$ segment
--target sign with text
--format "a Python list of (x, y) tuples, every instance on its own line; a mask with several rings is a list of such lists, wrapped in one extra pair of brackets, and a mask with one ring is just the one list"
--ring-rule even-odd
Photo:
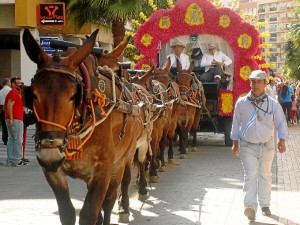
[(65, 25), (66, 20), (65, 15), (65, 3), (42, 3), (38, 5), (38, 11), (37, 9), (38, 16), (37, 14), (38, 20), (38, 24), (47, 26), (48, 25), (52, 25), (50, 26), (57, 25)]
[(40, 37), (39, 39), (41, 47), (43, 48), (48, 55), (52, 55), (57, 49), (53, 48), (50, 47), (50, 41), (54, 39), (56, 40), (60, 40), (59, 39), (58, 37)]

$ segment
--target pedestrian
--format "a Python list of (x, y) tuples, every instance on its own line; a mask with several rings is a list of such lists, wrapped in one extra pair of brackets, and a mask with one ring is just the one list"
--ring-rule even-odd
[(5, 78), (2, 82), (3, 87), (2, 88), (0, 91), (0, 115), (1, 119), (2, 133), (2, 140), (5, 146), (6, 144), (7, 146), (8, 137), (8, 133), (5, 121), (5, 117), (4, 104), (6, 96), (11, 89), (11, 85), (10, 78)]
[(254, 70), (249, 77), (251, 90), (247, 95), (239, 98), (235, 105), (232, 128), (231, 137), (233, 141), (232, 152), (235, 156), (240, 156), (244, 172), (244, 183), (243, 187), (245, 214), (250, 221), (255, 221), (258, 204), (261, 208), (262, 214), (269, 217), (271, 214), (270, 208), (272, 176), (271, 173), (272, 162), (276, 153), (275, 148), (275, 135), (274, 127), (277, 131), (279, 140), (277, 146), (280, 153), (284, 153), (286, 150), (285, 142), (288, 134), (287, 125), (282, 108), (278, 102), (265, 93), (265, 88), (267, 84), (267, 76), (265, 72), (260, 70)]
[(281, 105), (283, 109), (284, 114), (285, 112), (287, 122), (290, 122), (290, 116), (292, 105), (292, 97), (291, 99), (292, 93), (290, 88), (287, 83), (282, 86), (281, 92), (279, 94), (278, 98)]
[(269, 83), (266, 87), (266, 93), (271, 97), (275, 99), (277, 99), (277, 88), (275, 82), (275, 78), (270, 76), (268, 79)]
[(295, 99), (295, 95), (293, 95), (291, 96), (292, 100), (291, 114), (290, 117), (291, 117), (290, 122), (292, 124), (297, 124), (297, 100)]
[(6, 95), (5, 101), (5, 121), (7, 126), (8, 132), (7, 155), (7, 166), (16, 166), (27, 165), (27, 163), (22, 161), (22, 154), (23, 132), (23, 120), (24, 114), (23, 105), (21, 93), (22, 87), (23, 86), (20, 78), (15, 77), (11, 79), (12, 90)]
[(300, 122), (300, 82), (299, 80), (297, 86), (296, 84), (295, 94), (295, 98), (297, 101), (297, 120), (299, 124)]
[(173, 53), (168, 55), (166, 59), (170, 58), (171, 62), (170, 75), (171, 79), (175, 80), (175, 76), (177, 72), (177, 58), (181, 64), (182, 68), (182, 70), (188, 70), (190, 66), (190, 62), (189, 57), (187, 54), (183, 53), (183, 51), (185, 47), (185, 45), (178, 41), (176, 41), (171, 44), (171, 47), (173, 51)]

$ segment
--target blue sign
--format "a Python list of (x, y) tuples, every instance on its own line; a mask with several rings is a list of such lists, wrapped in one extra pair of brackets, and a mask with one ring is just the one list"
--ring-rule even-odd
[(57, 49), (53, 48), (50, 47), (50, 41), (54, 39), (55, 40), (59, 40), (59, 38), (57, 37), (40, 37), (40, 39), (39, 39), (41, 47), (43, 48), (48, 55), (52, 55)]

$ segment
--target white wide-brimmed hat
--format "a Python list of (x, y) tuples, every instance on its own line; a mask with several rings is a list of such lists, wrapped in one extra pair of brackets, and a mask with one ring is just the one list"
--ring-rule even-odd
[(173, 48), (177, 46), (179, 46), (185, 48), (185, 45), (178, 41), (176, 41), (171, 44), (171, 48)]

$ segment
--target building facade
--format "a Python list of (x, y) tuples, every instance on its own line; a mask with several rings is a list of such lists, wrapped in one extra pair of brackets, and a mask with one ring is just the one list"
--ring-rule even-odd
[(102, 48), (108, 50), (112, 49), (113, 42), (111, 30), (105, 27), (97, 27), (91, 24), (88, 24), (78, 30), (75, 25), (66, 20), (64, 25), (49, 26), (42, 23), (39, 19), (39, 8), (40, 4), (52, 4), (51, 1), (43, 0), (0, 0), (0, 80), (1, 80), (5, 77), (9, 77), (20, 76), (26, 85), (30, 84), (31, 79), (36, 70), (36, 66), (28, 57), (23, 46), (22, 39), (22, 35), (25, 28), (28, 28), (39, 43), (42, 40), (47, 40), (52, 38), (69, 41), (79, 44), (85, 39), (85, 35), (91, 34), (96, 28), (100, 29), (97, 39), (97, 44)]
[(282, 67), (285, 58), (285, 54), (284, 50), (287, 42), (286, 41), (285, 36), (293, 24), (300, 23), (300, 18), (297, 12), (298, 4), (296, 0), (258, 0), (258, 13), (257, 17), (259, 22), (267, 21), (268, 25), (260, 31), (268, 30), (271, 36), (264, 41), (273, 45), (269, 50), (271, 55), (266, 59), (270, 63), (274, 63), (275, 65), (274, 72), (281, 73), (283, 72)]
[(265, 50), (270, 52), (270, 56), (266, 57), (266, 62), (275, 64), (275, 68), (272, 69), (275, 73), (280, 74), (284, 71), (282, 67), (285, 57), (285, 50), (286, 41), (285, 36), (293, 24), (300, 23), (300, 18), (297, 12), (298, 5), (297, 0), (239, 0), (239, 9), (247, 13), (256, 15), (256, 17), (253, 21), (253, 23), (260, 22), (269, 22), (264, 28), (260, 28), (260, 32), (269, 31), (271, 35), (267, 38), (265, 38), (265, 43), (269, 43), (272, 44), (272, 47)]

